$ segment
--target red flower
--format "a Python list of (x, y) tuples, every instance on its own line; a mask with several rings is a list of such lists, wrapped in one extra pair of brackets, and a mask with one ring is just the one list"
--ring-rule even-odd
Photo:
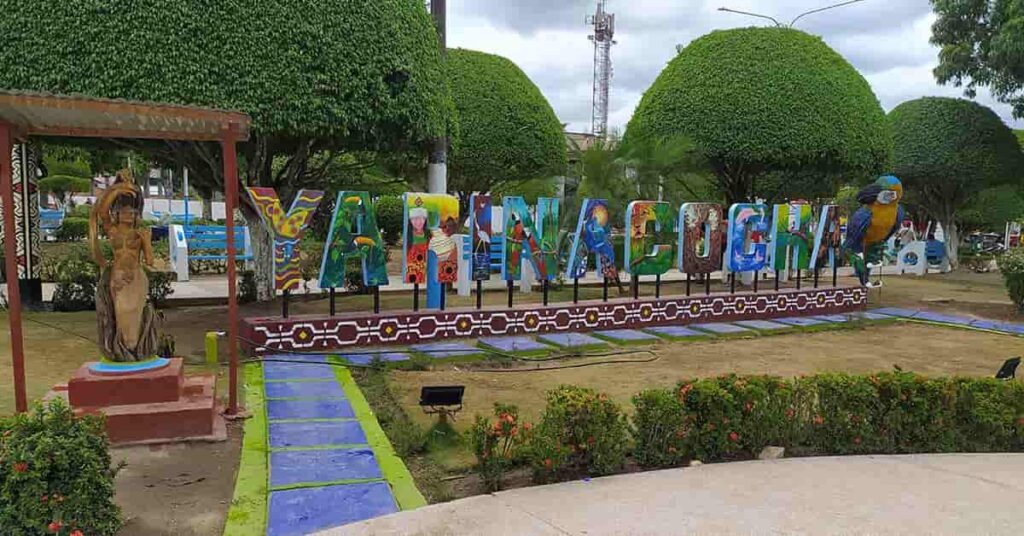
[(50, 532), (55, 533), (59, 532), (63, 525), (58, 521), (52, 521), (48, 526), (49, 533)]
[(607, 401), (607, 395), (602, 393), (598, 397), (599, 400), (603, 402), (603, 401)]
[(48, 501), (48, 495), (45, 495), (45, 494), (41, 496), (40, 501), (40, 502), (44, 502), (44, 503)]
[(820, 415), (816, 415), (813, 419), (813, 424), (821, 426), (824, 422), (824, 418)]
[(552, 460), (549, 458), (543, 461), (545, 468), (550, 469), (552, 468), (553, 464)]
[(587, 443), (592, 444), (594, 444), (596, 441), (594, 437), (593, 436), (589, 436), (587, 440)]
[(730, 441), (734, 442), (738, 441), (739, 437), (739, 435), (735, 432), (730, 432), (728, 437)]
[(77, 530), (77, 529), (73, 531), (72, 531), (69, 536), (84, 536), (83, 532), (81, 530)]
[(862, 441), (860, 436), (856, 436), (853, 440), (854, 444), (858, 445), (861, 444), (861, 440)]
[(693, 388), (693, 384), (687, 384), (681, 388), (680, 393), (681, 396), (686, 396)]
[(28, 469), (28, 464), (25, 462), (15, 462), (13, 465), (13, 470), (18, 473), (25, 473)]
[(493, 426), (493, 430), (496, 431), (501, 431), (502, 427), (501, 421), (496, 421)]
[(753, 407), (753, 403), (749, 401), (745, 403), (744, 410), (744, 411), (748, 413), (752, 412)]
[(506, 413), (502, 415), (502, 419), (509, 423), (515, 423), (515, 418), (511, 415)]
[(528, 422), (523, 424), (523, 429), (526, 431), (530, 431), (532, 427), (532, 424)]
[(787, 419), (792, 419), (795, 415), (795, 410), (792, 408), (788, 408), (785, 413)]

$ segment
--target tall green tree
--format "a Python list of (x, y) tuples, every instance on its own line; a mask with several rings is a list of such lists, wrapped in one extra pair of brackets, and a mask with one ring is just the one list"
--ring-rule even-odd
[[(4, 2), (0, 26), (0, 87), (216, 107), (244, 111), (253, 118), (251, 139), (240, 146), (242, 179), (245, 184), (274, 187), (286, 204), (300, 187), (322, 187), (326, 175), (347, 153), (407, 152), (424, 155), (430, 140), (447, 133), (452, 110), (435, 29), (422, 0), (336, 0), (328, 3), (303, 0), (153, 0), (130, 2), (119, 0), (34, 0), (30, 2)], [(219, 148), (215, 144), (168, 141), (133, 145), (164, 165), (191, 168), (193, 185), (208, 193), (224, 188)], [(274, 278), (271, 241), (244, 195), (242, 209), (252, 232), (260, 298), (270, 297)]]
[(567, 172), (567, 145), (561, 124), (550, 105), (538, 88), (517, 65), (503, 57), (465, 49), (448, 50), (446, 61), (448, 80), (457, 114), (459, 145), (449, 159), (448, 191), (459, 196), (461, 210), (466, 211), (471, 193), (512, 191), (518, 185), (531, 180), (563, 175)]
[(930, 0), (937, 18), (933, 25), (931, 42), (940, 47), (939, 64), (933, 72), (941, 84), (951, 83), (958, 87), (965, 86), (965, 95), (974, 98), (977, 86), (987, 87), (998, 100), (1012, 105), (1014, 117), (1024, 117), (1024, 0)]
[(974, 199), (979, 192), (989, 187), (1020, 181), (1024, 160), (1020, 146), (1014, 134), (992, 110), (974, 102), (961, 99), (925, 97), (900, 104), (889, 113), (889, 120), (894, 136), (893, 173), (902, 180), (908, 201), (927, 216), (939, 222), (944, 230), (947, 252), (952, 265), (957, 267), (959, 238), (957, 222), (958, 212)]
[(843, 58), (819, 38), (794, 29), (772, 27), (714, 31), (691, 42), (667, 66), (644, 95), (628, 127), (623, 142), (627, 147), (641, 140), (692, 139), (714, 171), (714, 182), (729, 203), (748, 200), (753, 196), (755, 179), (769, 172), (788, 171), (812, 172), (828, 175), (875, 175), (883, 169), (892, 146), (881, 106), (865, 79)]

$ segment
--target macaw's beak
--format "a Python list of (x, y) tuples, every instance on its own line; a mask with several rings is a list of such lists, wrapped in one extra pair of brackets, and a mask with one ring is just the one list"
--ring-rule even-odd
[(897, 192), (892, 190), (884, 190), (878, 194), (877, 199), (877, 203), (886, 205), (897, 201), (899, 196)]

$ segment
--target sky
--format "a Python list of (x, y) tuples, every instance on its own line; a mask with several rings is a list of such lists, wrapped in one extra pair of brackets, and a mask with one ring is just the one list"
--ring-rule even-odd
[[(594, 50), (584, 18), (596, 9), (597, 0), (448, 0), (448, 45), (503, 55), (518, 64), (542, 91), (569, 131), (590, 132)], [(610, 96), (609, 128), (623, 131), (642, 95), (676, 53), (676, 47), (716, 29), (771, 24), (772, 22), (716, 10), (723, 7), (766, 14), (786, 23), (804, 11), (834, 4), (840, 0), (607, 0), (607, 10), (616, 15), (616, 42), (612, 50), (614, 76)], [(865, 0), (860, 3), (803, 18), (794, 27), (823, 38), (865, 76), (886, 111), (905, 101), (924, 96), (963, 96), (962, 88), (937, 84), (931, 70), (937, 65), (938, 48), (928, 43), (934, 18), (928, 0)], [(992, 108), (1013, 128), (1024, 128), (1024, 120), (1012, 120), (1010, 106), (996, 102), (984, 87), (979, 89), (976, 101)]]

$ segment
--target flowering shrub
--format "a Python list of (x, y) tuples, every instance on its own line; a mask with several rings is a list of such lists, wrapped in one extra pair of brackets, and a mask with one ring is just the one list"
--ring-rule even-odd
[(56, 398), (47, 405), (38, 404), (30, 414), (23, 414), (0, 420), (0, 534), (56, 534), (62, 536), (102, 536), (115, 534), (121, 526), (121, 511), (113, 501), (115, 469), (111, 468), (107, 439), (102, 418), (92, 416), (76, 417), (64, 401)]
[(532, 444), (531, 457), (535, 481), (544, 482), (584, 476), (598, 476), (616, 472), (623, 467), (626, 453), (629, 447), (629, 432), (627, 422), (620, 407), (605, 396), (587, 388), (563, 385), (547, 393), (547, 403)]
[(1018, 311), (1024, 312), (1024, 248), (1017, 247), (1010, 249), (997, 259), (997, 265), (1003, 277), (1010, 299), (1017, 307)]
[(717, 378), (681, 382), (676, 390), (645, 391), (633, 399), (637, 409), (633, 419), (637, 463), (648, 468), (678, 465), (691, 458), (713, 463), (724, 459), (755, 456), (766, 445), (782, 446), (799, 455), (942, 452), (1024, 451), (1024, 383), (999, 381), (994, 379), (929, 378), (899, 371), (872, 375), (824, 374), (790, 380), (773, 377), (739, 377), (730, 375)]
[(477, 460), (477, 469), (488, 491), (499, 491), (502, 487), (505, 472), (520, 459), (532, 425), (519, 422), (517, 407), (511, 405), (495, 404), (494, 412), (496, 419), (492, 422), (482, 416), (477, 416), (473, 426), (466, 433), (472, 450)]

